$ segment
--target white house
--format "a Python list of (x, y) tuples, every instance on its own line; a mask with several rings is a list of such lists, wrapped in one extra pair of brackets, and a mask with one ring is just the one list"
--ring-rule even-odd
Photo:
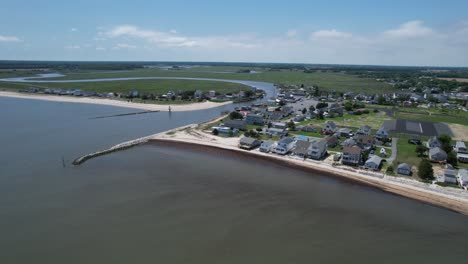
[(265, 141), (264, 140), (260, 146), (260, 149), (259, 149), (261, 152), (268, 153), (272, 151), (273, 151), (276, 146), (276, 142), (269, 140)]
[(375, 170), (379, 170), (382, 162), (382, 158), (381, 158), (376, 155), (373, 155), (369, 157), (369, 158), (365, 163), (365, 167), (369, 169)]
[(453, 169), (445, 169), (442, 175), (437, 176), (437, 181), (440, 182), (454, 184), (458, 183), (457, 182), (456, 171)]
[(467, 148), (464, 142), (462, 141), (457, 141), (455, 145), (455, 148), (454, 148), (457, 153), (463, 153), (467, 154), (468, 152)]
[(308, 149), (308, 155), (311, 159), (315, 159), (317, 160), (321, 159), (326, 155), (327, 151), (327, 141), (324, 139), (319, 139), (317, 138), (312, 140), (309, 148)]
[(468, 187), (468, 169), (460, 169), (457, 175), (458, 181), (461, 187)]
[(286, 155), (288, 153), (294, 148), (295, 144), (295, 142), (293, 138), (286, 137), (286, 138), (281, 139), (277, 144), (277, 145), (275, 148), (275, 153), (282, 155)]

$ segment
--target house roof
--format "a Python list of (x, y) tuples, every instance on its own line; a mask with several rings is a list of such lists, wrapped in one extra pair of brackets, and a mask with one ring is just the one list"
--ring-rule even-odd
[(433, 147), (435, 148), (431, 148), (429, 151), (429, 155), (432, 156), (437, 154), (442, 153), (446, 155), (446, 152), (440, 148), (438, 147)]
[(410, 165), (406, 163), (402, 163), (400, 164), (399, 164), (397, 168), (399, 169), (397, 170), (403, 169), (407, 170), (411, 170), (411, 165)]
[(288, 137), (284, 137), (286, 138), (283, 138), (277, 143), (282, 144), (289, 144), (295, 141), (293, 140), (295, 139)]
[(464, 142), (462, 141), (457, 141), (456, 144), (456, 148), (466, 148), (466, 146)]
[(240, 142), (241, 144), (250, 145), (254, 144), (257, 140), (258, 141), (257, 139), (249, 137), (244, 137), (240, 139)]
[(315, 139), (314, 139), (310, 142), (311, 144), (311, 146), (322, 149), (326, 147), (327, 143), (327, 141), (325, 139), (317, 138)]
[(348, 147), (347, 146), (343, 148), (343, 153), (356, 154), (361, 154), (362, 150), (362, 149), (357, 146), (354, 146)]
[(430, 137), (428, 141), (429, 144), (431, 144), (435, 143), (440, 145), (440, 142), (437, 137), (433, 136), (434, 137)]
[(379, 165), (380, 165), (382, 161), (382, 157), (381, 159), (380, 157), (376, 155), (371, 155), (373, 156), (370, 156), (366, 162), (366, 164), (369, 163), (373, 163)]
[(460, 177), (461, 181), (468, 181), (468, 169), (460, 169), (458, 172), (458, 176)]
[(246, 125), (244, 120), (228, 120), (223, 122), (224, 126), (237, 128), (240, 127), (245, 127)]
[(311, 144), (310, 142), (306, 141), (297, 141), (296, 144), (295, 148), (293, 152), (297, 154), (306, 154)]
[(263, 141), (262, 144), (262, 146), (270, 146), (274, 144), (275, 142), (271, 140), (266, 140), (268, 141)]
[(357, 141), (364, 143), (370, 143), (374, 142), (374, 138), (370, 135), (357, 135), (356, 137)]
[(330, 144), (336, 143), (338, 142), (338, 138), (335, 136), (328, 136), (330, 137), (326, 137), (325, 139), (329, 145)]

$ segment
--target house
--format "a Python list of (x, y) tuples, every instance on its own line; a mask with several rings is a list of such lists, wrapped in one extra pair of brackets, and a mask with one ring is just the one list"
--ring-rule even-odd
[(198, 98), (196, 99), (202, 98), (203, 94), (204, 93), (200, 90), (196, 90), (194, 93), (194, 98)]
[(317, 129), (314, 127), (310, 125), (307, 125), (302, 127), (301, 126), (300, 131), (307, 132), (316, 132)]
[(454, 148), (457, 153), (461, 153), (468, 154), (468, 151), (466, 146), (464, 142), (462, 141), (457, 141), (455, 145), (455, 148)]
[(457, 153), (457, 158), (459, 162), (464, 163), (468, 163), (468, 154), (461, 153)]
[(243, 120), (226, 120), (225, 122), (224, 120), (221, 126), (228, 127), (234, 129), (242, 130), (246, 130), (246, 122)]
[(208, 92), (208, 96), (211, 97), (211, 98), (216, 96), (216, 91), (212, 90)]
[(246, 119), (245, 117), (245, 122), (249, 125), (256, 125), (263, 126), (265, 123), (263, 116), (255, 114), (247, 114)]
[(295, 144), (295, 142), (293, 138), (288, 137), (281, 139), (277, 144), (277, 145), (275, 148), (275, 153), (282, 155), (286, 155), (288, 153), (294, 148)]
[(308, 150), (311, 144), (311, 142), (305, 141), (297, 141), (293, 150), (292, 151), (293, 155), (303, 158), (306, 158), (308, 153)]
[(240, 148), (250, 150), (255, 148), (261, 145), (261, 141), (257, 139), (249, 137), (244, 137), (240, 139), (239, 146)]
[(295, 122), (300, 122), (305, 120), (305, 115), (296, 115), (293, 120)]
[(335, 136), (329, 136), (325, 138), (325, 139), (327, 143), (327, 148), (333, 148), (337, 146), (339, 142), (338, 138)]
[(287, 124), (282, 122), (272, 122), (271, 124), (271, 128), (284, 129), (288, 128), (287, 127)]
[(400, 174), (410, 176), (412, 175), (412, 170), (411, 165), (410, 165), (406, 163), (402, 163), (398, 165), (397, 169), (397, 173)]
[(457, 184), (456, 170), (449, 168), (446, 169), (444, 169), (443, 174), (437, 176), (437, 177), (436, 181), (444, 183)]
[(312, 159), (319, 160), (323, 158), (326, 155), (327, 151), (327, 141), (324, 139), (315, 138), (309, 143), (311, 143), (309, 148), (308, 151), (308, 156)]
[(268, 136), (269, 135), (281, 137), (286, 136), (288, 133), (288, 131), (284, 129), (272, 128), (268, 128), (266, 132)]
[(352, 135), (352, 130), (348, 128), (341, 128), (335, 133), (340, 137), (344, 137), (348, 138), (352, 136), (353, 134)]
[(429, 139), (426, 144), (426, 147), (430, 149), (433, 148), (439, 148), (441, 147), (441, 143), (438, 139), (438, 138), (434, 136), (430, 138)]
[(233, 135), (237, 134), (240, 131), (237, 129), (232, 129), (228, 127), (212, 127), (212, 131), (218, 131), (219, 134), (223, 134), (232, 136)]
[(383, 127), (381, 127), (376, 133), (376, 138), (379, 140), (387, 139), (389, 136), (389, 134), (387, 130)]
[(340, 144), (344, 147), (351, 147), (357, 145), (357, 141), (353, 138), (349, 138), (347, 139)]
[(365, 167), (369, 169), (375, 170), (379, 170), (382, 163), (382, 158), (381, 158), (376, 155), (371, 155), (367, 161), (365, 163)]
[(333, 114), (335, 116), (339, 116), (339, 117), (343, 116), (343, 111), (344, 107), (339, 104), (335, 103), (332, 104), (331, 103), (327, 110), (329, 114)]
[(359, 145), (363, 148), (372, 148), (374, 145), (374, 138), (370, 135), (357, 135), (355, 138), (356, 141), (358, 145)]
[(434, 147), (429, 150), (429, 157), (431, 161), (436, 162), (445, 162), (447, 158), (447, 154), (445, 151), (438, 147)]
[(468, 187), (468, 169), (460, 169), (458, 172), (457, 176), (459, 185), (462, 187)]
[(269, 140), (265, 141), (262, 141), (264, 142), (260, 145), (260, 149), (259, 149), (261, 152), (268, 153), (272, 151), (273, 151), (276, 146), (276, 142)]
[(337, 129), (336, 124), (332, 121), (327, 121), (325, 124), (325, 126), (322, 131), (325, 134), (333, 134), (335, 133)]
[(361, 163), (362, 155), (362, 150), (360, 147), (356, 146), (351, 146), (353, 147), (345, 147), (343, 148), (343, 152), (342, 163), (346, 165), (350, 165), (355, 166), (359, 165)]
[(356, 133), (356, 135), (370, 135), (372, 132), (372, 128), (370, 126), (366, 125), (362, 126), (361, 126)]

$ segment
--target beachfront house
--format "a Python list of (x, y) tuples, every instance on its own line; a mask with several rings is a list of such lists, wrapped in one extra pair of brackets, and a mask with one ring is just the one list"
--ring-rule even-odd
[(445, 162), (447, 159), (447, 154), (445, 151), (438, 147), (434, 147), (429, 150), (429, 157), (432, 162)]
[(457, 176), (459, 185), (462, 187), (468, 187), (468, 169), (460, 169), (458, 172)]
[(255, 148), (259, 146), (260, 146), (261, 142), (260, 140), (254, 138), (248, 137), (243, 137), (240, 139), (239, 146), (240, 148), (250, 150)]
[(208, 96), (211, 98), (216, 97), (216, 91), (214, 90), (212, 90), (208, 92)]
[(276, 146), (276, 142), (271, 140), (266, 140), (268, 141), (263, 141), (261, 145), (260, 146), (259, 150), (262, 152), (267, 153), (272, 152)]
[(246, 130), (246, 124), (244, 120), (225, 120), (227, 121), (223, 121), (223, 124), (222, 122), (221, 126), (228, 127), (234, 129), (242, 130)]
[(448, 169), (444, 169), (442, 174), (437, 176), (437, 181), (442, 183), (457, 184), (457, 174), (455, 170), (451, 168), (446, 168)]
[(457, 141), (454, 148), (457, 153), (461, 153), (468, 154), (468, 151), (466, 146), (464, 142), (462, 141)]
[(327, 148), (332, 148), (336, 147), (339, 143), (339, 141), (337, 137), (335, 136), (329, 136), (325, 138), (325, 139), (327, 143)]
[(363, 127), (362, 125), (356, 133), (358, 135), (371, 135), (371, 131), (372, 131), (371, 127), (367, 125), (364, 125)]
[(274, 150), (276, 154), (285, 155), (287, 154), (294, 148), (295, 144), (295, 142), (293, 138), (287, 137), (282, 139), (277, 143), (277, 145)]
[(412, 170), (411, 165), (410, 165), (406, 163), (402, 163), (398, 165), (397, 169), (397, 173), (400, 174), (410, 176), (412, 175)]
[(292, 154), (301, 158), (307, 158), (308, 150), (311, 144), (311, 142), (305, 141), (297, 141), (293, 150), (292, 149)]
[(376, 133), (376, 139), (380, 140), (381, 141), (382, 141), (389, 138), (389, 134), (387, 130), (383, 127), (381, 127)]
[(246, 119), (245, 117), (245, 122), (249, 125), (254, 125), (263, 126), (265, 123), (263, 116), (255, 114), (247, 114)]
[(353, 147), (345, 147), (343, 148), (343, 152), (342, 163), (346, 165), (350, 165), (355, 166), (359, 165), (361, 163), (362, 155), (362, 150), (360, 147), (356, 146), (351, 146)]
[(426, 144), (426, 147), (430, 149), (433, 148), (439, 148), (441, 147), (441, 143), (436, 136), (432, 136), (434, 137), (430, 137)]
[(308, 156), (312, 159), (319, 160), (326, 156), (327, 150), (327, 142), (325, 139), (315, 138), (309, 143), (311, 143), (308, 149)]
[(365, 168), (373, 170), (379, 170), (382, 163), (382, 158), (376, 155), (371, 155), (365, 163)]
[(322, 129), (322, 133), (325, 134), (333, 134), (335, 133), (337, 129), (336, 124), (332, 121), (327, 121), (325, 124), (324, 128)]

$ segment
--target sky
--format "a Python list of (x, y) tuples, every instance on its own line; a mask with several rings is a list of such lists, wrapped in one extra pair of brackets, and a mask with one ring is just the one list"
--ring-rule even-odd
[(334, 0), (320, 1), (305, 0), (271, 1), (238, 0), (234, 1), (161, 1), (157, 0), (109, 1), (70, 1), (32, 0), (26, 1), (3, 1), (0, 10), (0, 60), (69, 60), (92, 61), (195, 61), (258, 62), (340, 64), (390, 65), (415, 66), (468, 66), (468, 1), (399, 0), (387, 1), (338, 1)]

